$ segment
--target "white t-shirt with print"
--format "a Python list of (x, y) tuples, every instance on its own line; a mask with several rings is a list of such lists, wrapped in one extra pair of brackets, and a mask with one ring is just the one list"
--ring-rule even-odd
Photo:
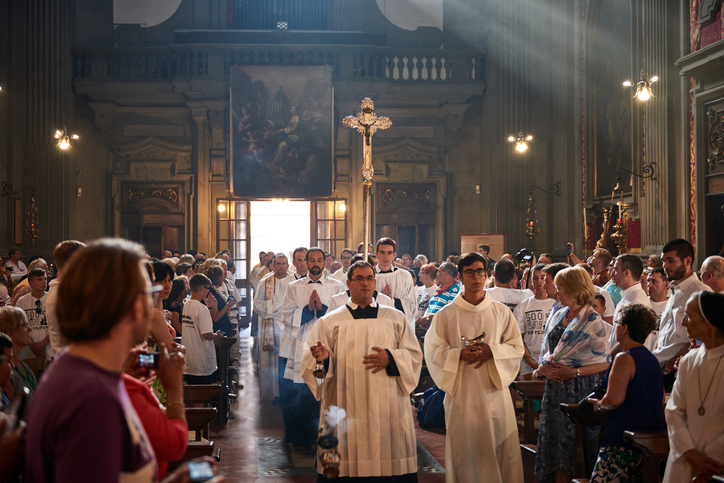
[(666, 300), (659, 302), (655, 302), (650, 299), (651, 308), (655, 313), (657, 317), (656, 323), (651, 333), (648, 337), (645, 344), (647, 348), (651, 351), (656, 347), (657, 342), (660, 329), (661, 316), (666, 305), (668, 301), (668, 297)]
[(184, 304), (182, 318), (183, 329), (182, 334), (182, 343), (186, 348), (184, 374), (196, 376), (207, 376), (213, 374), (217, 369), (216, 351), (214, 341), (203, 338), (201, 334), (213, 333), (213, 322), (208, 307), (197, 300), (193, 299)]
[(428, 288), (423, 285), (418, 288), (416, 293), (417, 311), (415, 318), (416, 320), (423, 317), (428, 307), (430, 301), (438, 287), (433, 284)]
[(513, 311), (523, 300), (534, 296), (533, 292), (529, 289), (524, 289), (524, 290), (501, 287), (493, 287), (486, 289), (486, 293), (494, 300), (504, 304)]
[[(34, 298), (31, 292), (18, 299), (16, 307), (20, 308), (25, 311), (29, 326), (32, 330), (31, 335), (32, 342), (37, 342), (42, 340), (48, 336), (48, 328), (46, 314), (46, 302), (47, 294), (45, 294), (39, 299)], [(20, 359), (36, 357), (29, 347), (25, 347), (20, 354)], [(49, 360), (53, 357), (54, 353), (49, 341), (45, 348), (45, 358)]]
[[(519, 328), (525, 344), (528, 348), (533, 359), (537, 361), (539, 360), (543, 340), (545, 332), (545, 325), (553, 306), (555, 300), (551, 298), (542, 299), (540, 300), (533, 297), (529, 297), (521, 302), (513, 311), (513, 315), (518, 323)], [(532, 373), (533, 369), (523, 360), (521, 360), (520, 370), (520, 374), (525, 374)]]

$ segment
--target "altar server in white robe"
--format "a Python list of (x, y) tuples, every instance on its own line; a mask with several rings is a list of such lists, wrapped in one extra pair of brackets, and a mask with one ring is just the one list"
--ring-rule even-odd
[(285, 292), (286, 286), (282, 281), (288, 276), (287, 272), (289, 265), (287, 257), (282, 253), (277, 253), (272, 260), (273, 272), (262, 277), (254, 296), (254, 307), (260, 317), (259, 330), (260, 353), (259, 358), (260, 386), (260, 394), (262, 399), (279, 397), (278, 369), (279, 343), (284, 326), (281, 320), (282, 308), (285, 298), (277, 296), (277, 292)]
[[(349, 478), (382, 477), (374, 481), (417, 482), (417, 461), (415, 432), (409, 396), (417, 385), (422, 365), (422, 353), (414, 333), (403, 313), (393, 308), (377, 304), (372, 297), (376, 283), (373, 267), (362, 260), (350, 266), (347, 284), (350, 290), (349, 303), (319, 319), (306, 341), (306, 349), (303, 361), (303, 378), (318, 400), (324, 397), (322, 404), (325, 409), (334, 406), (346, 410), (346, 426), (337, 432), (341, 460), (339, 476)], [(325, 379), (316, 379), (313, 372), (318, 361), (325, 363)], [(318, 481), (325, 481), (320, 463)]]
[(305, 351), (304, 342), (319, 318), (326, 314), (333, 295), (344, 292), (344, 285), (338, 281), (325, 276), (323, 272), (325, 265), (325, 253), (322, 249), (314, 247), (309, 249), (306, 254), (307, 276), (288, 285), (282, 316), (285, 326), (290, 327), (291, 345), (286, 362), (284, 378), (292, 383), (287, 386), (287, 401), (282, 402), (283, 410), (286, 406), (285, 426), (286, 432), (286, 442), (296, 446), (308, 447), (315, 445), (319, 405), (307, 388), (301, 375), (301, 363)]
[[(462, 256), (458, 261), (459, 278), (465, 288), (452, 302), (437, 313), (425, 338), (425, 359), (431, 375), (437, 386), (446, 393), (444, 401), (446, 425), (446, 483), (498, 482), (523, 483), (523, 473), (517, 426), (509, 386), (516, 376), (525, 349), (518, 325), (509, 308), (487, 296), (484, 287), (487, 276), (486, 259), (478, 253), (469, 253)], [(464, 347), (461, 337), (473, 339), (485, 333), (483, 345)]]
[(377, 273), (377, 285), (379, 292), (384, 294), (393, 299), (394, 303), (394, 307), (403, 312), (413, 327), (417, 308), (416, 293), (416, 288), (409, 271), (392, 266), (396, 256), (396, 242), (390, 238), (385, 237), (380, 239), (376, 245), (376, 255), (378, 264), (375, 269)]
[(724, 363), (724, 295), (710, 292), (697, 292), (688, 300), (683, 323), (689, 338), (701, 341), (702, 345), (686, 354), (681, 360), (671, 396), (666, 405), (665, 414), (668, 427), (670, 451), (663, 483), (690, 482), (695, 476), (697, 481), (708, 481), (714, 475), (724, 475)]

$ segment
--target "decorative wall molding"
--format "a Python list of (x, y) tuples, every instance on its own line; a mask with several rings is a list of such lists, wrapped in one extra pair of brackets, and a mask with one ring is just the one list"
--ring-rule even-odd
[(723, 0), (701, 0), (699, 8), (699, 23), (702, 27), (712, 22), (716, 19), (716, 15), (720, 8)]
[(181, 173), (191, 173), (191, 159), (193, 146), (190, 144), (183, 144), (171, 142), (154, 136), (150, 136), (140, 140), (128, 143), (119, 144), (111, 146), (111, 150), (114, 154), (114, 171), (127, 172), (129, 168), (129, 162), (135, 160), (160, 161), (174, 161), (173, 171)]

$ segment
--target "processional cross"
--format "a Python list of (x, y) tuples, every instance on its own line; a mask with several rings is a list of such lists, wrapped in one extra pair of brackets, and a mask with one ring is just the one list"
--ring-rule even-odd
[(363, 136), (363, 156), (364, 162), (362, 172), (363, 180), (363, 211), (364, 229), (363, 252), (365, 261), (368, 261), (368, 246), (370, 239), (370, 225), (371, 221), (370, 212), (370, 204), (372, 179), (374, 172), (372, 164), (372, 158), (371, 143), (372, 135), (378, 130), (384, 130), (389, 128), (393, 124), (388, 117), (377, 117), (374, 112), (374, 103), (370, 98), (366, 98), (362, 101), (361, 108), (361, 112), (356, 116), (348, 116), (343, 119), (343, 124), (346, 128), (355, 129)]

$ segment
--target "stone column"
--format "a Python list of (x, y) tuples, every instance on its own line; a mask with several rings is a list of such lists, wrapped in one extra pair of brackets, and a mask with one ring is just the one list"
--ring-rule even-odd
[(195, 248), (199, 251), (208, 253), (212, 251), (216, 240), (212, 240), (215, 224), (215, 216), (211, 216), (213, 208), (213, 201), (211, 197), (211, 167), (209, 143), (209, 126), (208, 109), (205, 103), (201, 101), (191, 101), (187, 103), (196, 128), (195, 149), (196, 161), (195, 165), (196, 179), (196, 204), (193, 208), (193, 216), (196, 221), (197, 231), (188, 242), (188, 248)]

